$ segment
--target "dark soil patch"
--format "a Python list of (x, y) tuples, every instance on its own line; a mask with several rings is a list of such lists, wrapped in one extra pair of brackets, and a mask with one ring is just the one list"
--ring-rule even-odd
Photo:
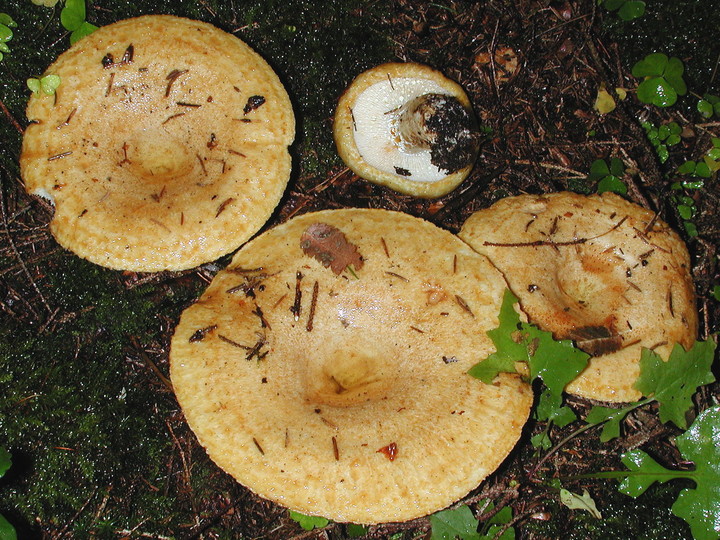
[[(700, 189), (682, 191), (696, 206), (697, 237), (688, 236), (671, 187), (675, 169), (687, 159), (699, 160), (720, 133), (718, 118), (704, 119), (694, 110), (698, 94), (718, 93), (717, 22), (698, 4), (670, 6), (649, 3), (647, 17), (625, 24), (591, 0), (447, 1), (372, 0), (363, 2), (189, 1), (129, 2), (98, 0), (90, 5), (87, 19), (100, 25), (140, 13), (172, 13), (206, 20), (243, 38), (274, 65), (293, 97), (299, 124), (291, 186), (268, 228), (299, 213), (328, 208), (379, 207), (421, 216), (455, 233), (472, 212), (508, 195), (572, 190), (590, 194), (598, 186), (586, 179), (593, 160), (617, 157), (625, 163), (628, 198), (651, 209), (684, 234), (691, 251), (704, 339), (718, 330), (720, 304), (717, 299), (720, 195), (715, 177)], [(19, 23), (8, 53), (0, 63), (2, 222), (0, 232), (0, 440), (13, 453), (14, 466), (0, 484), (0, 512), (17, 525), (21, 538), (344, 538), (349, 534), (344, 525), (332, 524), (321, 531), (303, 532), (284, 509), (253, 495), (211, 464), (187, 427), (167, 381), (169, 339), (181, 311), (197, 297), (228, 258), (185, 272), (147, 275), (109, 271), (80, 260), (57, 245), (48, 230), (53, 208), (25, 194), (17, 167), (27, 98), (24, 79), (40, 73), (68, 44), (55, 11), (20, 0), (10, 0), (2, 6)], [(334, 105), (343, 88), (364, 69), (389, 60), (417, 61), (436, 67), (466, 87), (486, 135), (475, 171), (456, 191), (436, 201), (417, 200), (365, 182), (344, 167), (334, 151), (330, 129)], [(546, 428), (531, 422), (519, 446), (502, 467), (464, 501), (472, 505), (485, 498), (513, 509), (515, 531), (522, 538), (690, 538), (688, 526), (668, 510), (682, 486), (676, 483), (654, 488), (637, 501), (616, 493), (616, 482), (575, 478), (579, 474), (622, 469), (619, 454), (640, 445), (670, 467), (681, 459), (671, 440), (677, 432), (659, 422), (653, 410), (634, 412), (621, 439), (601, 445), (596, 429), (578, 436), (547, 460), (530, 445), (530, 437)], [(655, 50), (678, 56), (685, 62), (691, 92), (674, 107), (662, 109), (641, 104), (632, 92), (638, 81), (629, 73), (634, 61)], [(684, 128), (682, 141), (670, 149), (670, 158), (662, 164), (639, 123), (646, 120), (658, 126), (675, 120)], [(605, 517), (602, 521), (559, 505), (554, 479), (573, 492), (588, 489)], [(429, 521), (370, 527), (368, 538), (416, 538), (428, 536)], [(599, 86), (629, 88), (628, 97), (610, 114), (600, 115), (592, 108)], [(503, 81), (503, 63), (490, 58), (503, 46), (517, 54), (518, 70)], [(696, 395), (698, 411), (720, 398), (717, 384)], [(582, 416), (592, 404), (573, 398), (569, 404)], [(578, 425), (549, 431), (556, 442)]]

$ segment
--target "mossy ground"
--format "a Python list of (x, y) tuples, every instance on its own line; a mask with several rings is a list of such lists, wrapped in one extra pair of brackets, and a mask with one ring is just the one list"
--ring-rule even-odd
[[(308, 2), (301, 0), (216, 0), (133, 2), (118, 0), (89, 1), (88, 20), (99, 25), (144, 13), (170, 13), (208, 21), (246, 41), (274, 66), (293, 99), (298, 123), (291, 186), (271, 224), (302, 210), (348, 206), (386, 207), (420, 215), (454, 231), (469, 213), (509, 194), (573, 189), (586, 192), (596, 189), (584, 177), (593, 159), (618, 156), (638, 170), (628, 177), (631, 199), (657, 209), (670, 223), (680, 224), (667, 195), (673, 166), (701, 153), (714, 128), (693, 115), (693, 95), (686, 96), (678, 107), (665, 112), (631, 101), (617, 113), (601, 117), (591, 108), (599, 82), (631, 87), (630, 67), (641, 55), (660, 50), (685, 60), (691, 91), (718, 93), (716, 47), (717, 21), (697, 3), (648, 4), (648, 16), (629, 24), (621, 23), (589, 1), (408, 2), (401, 0)], [(6, 0), (1, 7), (19, 23), (7, 54), (0, 64), (0, 115), (2, 222), (0, 236), (0, 443), (13, 452), (13, 467), (0, 482), (0, 511), (17, 526), (21, 537), (287, 538), (302, 534), (284, 509), (254, 496), (211, 464), (185, 424), (167, 381), (167, 346), (178, 316), (201, 292), (225, 259), (188, 272), (141, 275), (106, 270), (81, 260), (56, 246), (47, 228), (53, 210), (23, 193), (18, 164), (29, 76), (38, 75), (68, 46), (68, 37), (59, 22), (59, 8), (41, 8), (25, 0)], [(424, 62), (441, 69), (465, 86), (488, 134), (476, 172), (455, 193), (436, 201), (417, 201), (362, 182), (343, 167), (332, 145), (331, 120), (337, 97), (356, 74), (378, 63), (397, 59)], [(590, 489), (605, 519), (561, 507), (551, 488), (527, 477), (526, 464), (537, 457), (526, 438), (500, 471), (478, 491), (501, 498), (519, 483), (522, 488), (506, 501), (520, 518), (514, 527), (523, 538), (687, 538), (687, 526), (668, 511), (679, 486), (660, 486), (635, 501), (617, 493), (612, 482), (592, 482)], [(710, 291), (718, 282), (718, 189), (711, 185), (696, 193), (700, 237), (690, 242), (705, 336), (718, 330), (719, 309)], [(544, 474), (548, 479), (581, 471), (618, 469), (621, 445), (603, 447), (591, 432), (569, 452), (562, 452)], [(676, 120), (693, 130), (663, 166), (631, 125), (644, 114), (659, 122)], [(520, 71), (509, 84), (498, 85), (489, 66), (477, 63), (476, 55), (502, 42), (520, 53)], [(427, 522), (372, 529), (372, 537), (418, 537), (427, 530)], [(670, 433), (639, 422), (648, 435), (642, 443), (658, 449), (671, 447)], [(332, 524), (326, 532), (336, 539), (347, 535), (345, 528)], [(697, 399), (708, 404), (719, 393), (712, 387)], [(580, 492), (583, 484), (568, 482), (568, 488)]]

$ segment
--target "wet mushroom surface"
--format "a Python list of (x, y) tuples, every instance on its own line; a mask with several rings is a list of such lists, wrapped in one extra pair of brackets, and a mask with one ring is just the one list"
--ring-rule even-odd
[[(644, 16), (628, 22), (596, 1), (412, 2), (405, 0), (310, 2), (301, 0), (224, 2), (92, 0), (73, 22), (61, 12), (71, 1), (49, 8), (22, 0), (6, 0), (1, 8), (17, 25), (0, 16), (0, 142), (0, 232), (0, 435), (13, 461), (0, 482), (0, 513), (16, 528), (19, 538), (82, 537), (328, 539), (364, 538), (406, 540), (430, 536), (443, 516), (469, 516), (484, 533), (497, 534), (501, 526), (519, 538), (693, 538), (689, 525), (671, 511), (677, 498), (692, 482), (674, 480), (652, 486), (637, 499), (618, 492), (619, 481), (593, 476), (598, 472), (626, 471), (621, 455), (641, 449), (666, 468), (690, 470), (694, 465), (680, 449), (682, 429), (661, 419), (657, 402), (636, 408), (621, 421), (619, 436), (603, 443), (600, 425), (583, 430), (588, 413), (597, 405), (619, 406), (565, 393), (563, 403), (579, 418), (566, 425), (536, 419), (536, 402), (516, 446), (498, 468), (444, 514), (359, 528), (313, 517), (312, 523), (242, 485), (214, 463), (186, 421), (170, 380), (170, 341), (183, 311), (198, 301), (213, 280), (231, 261), (229, 254), (185, 270), (145, 272), (110, 270), (74, 255), (59, 244), (50, 230), (55, 208), (45, 199), (27, 194), (20, 169), (23, 134), (31, 125), (25, 111), (31, 92), (25, 81), (32, 77), (41, 91), (45, 69), (69, 48), (73, 24), (105, 26), (139, 15), (168, 14), (206, 22), (241, 39), (269, 63), (289, 95), (297, 123), (289, 183), (263, 231), (310, 212), (351, 208), (379, 208), (425, 219), (455, 234), (472, 214), (508, 197), (571, 191), (589, 196), (603, 188), (626, 189), (623, 198), (645, 208), (676, 232), (687, 246), (697, 305), (699, 339), (713, 338), (720, 318), (717, 222), (720, 212), (716, 175), (696, 176), (698, 163), (712, 164), (717, 112), (698, 109), (701, 97), (717, 95), (717, 20), (703, 2), (647, 3)], [(427, 65), (463, 88), (483, 136), (473, 169), (457, 187), (440, 196), (418, 197), (364, 180), (338, 156), (332, 126), (340, 96), (360, 73), (389, 62)], [(682, 60), (687, 91), (673, 106), (660, 107), (639, 101), (633, 65), (655, 51)], [(719, 402), (718, 382), (701, 387), (691, 397), (693, 410), (687, 421)], [(559, 488), (594, 502), (602, 517), (561, 503)], [(260, 341), (254, 335), (240, 348), (225, 343), (243, 364), (263, 365), (243, 357)], [(130, 45), (120, 42), (97, 58), (98, 67), (108, 51), (118, 64)], [(303, 317), (307, 317), (314, 283), (303, 280)], [(183, 47), (169, 47), (173, 68), (182, 70)], [(202, 156), (213, 153), (210, 127), (199, 141)], [(61, 137), (65, 126), (48, 134), (52, 145)], [(210, 329), (196, 345), (218, 337)], [(334, 459), (332, 436), (323, 448)], [(375, 456), (389, 463), (392, 448)], [(238, 101), (236, 113), (242, 115), (248, 99)], [(64, 109), (57, 122), (62, 125), (72, 112)], [(543, 384), (534, 384), (534, 396), (542, 395)], [(295, 278), (292, 274), (288, 294), (294, 297)], [(336, 436), (340, 460), (346, 451)], [(183, 88), (180, 75), (170, 90)], [(63, 83), (56, 88), (63, 107)], [(247, 113), (260, 114), (269, 102)], [(229, 202), (218, 219), (229, 215)], [(228, 295), (239, 301), (245, 292)], [(594, 106), (603, 97), (602, 112)]]

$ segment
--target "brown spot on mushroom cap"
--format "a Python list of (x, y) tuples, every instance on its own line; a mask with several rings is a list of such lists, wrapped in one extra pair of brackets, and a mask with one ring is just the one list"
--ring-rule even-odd
[[(515, 375), (503, 375), (493, 384), (484, 384), (466, 373), (473, 364), (495, 350), (485, 331), (495, 327), (506, 282), (487, 260), (450, 233), (420, 219), (391, 211), (350, 209), (304, 214), (265, 232), (238, 250), (227, 270), (219, 273), (201, 299), (183, 313), (171, 345), (171, 380), (189, 424), (216, 463), (253, 491), (302, 513), (327, 517), (339, 522), (375, 523), (407, 520), (440, 510), (471, 491), (503, 461), (518, 439), (532, 402), (532, 390)], [(336, 273), (302, 252), (300, 238), (312, 223), (325, 223), (339, 229), (363, 255), (365, 263), (355, 276)], [(229, 291), (244, 279), (232, 269), (263, 267), (265, 276), (252, 301), (240, 303)], [(263, 360), (246, 359), (246, 351), (216, 338), (221, 334), (246, 347), (254, 344), (258, 330), (265, 333)], [(303, 308), (297, 321), (291, 311), (297, 268), (302, 268)], [(428, 282), (452, 293), (430, 305), (427, 300)], [(217, 330), (201, 341), (189, 342), (192, 333), (217, 323)], [(261, 328), (253, 306), (260, 306), (271, 328)], [(454, 299), (460, 295), (476, 314), (472, 318)], [(377, 450), (395, 444), (394, 460)], [(258, 451), (252, 438), (261, 442), (264, 454)]]
[(565, 192), (538, 196), (524, 195), (504, 199), (471, 215), (458, 235), (479, 252), (488, 256), (505, 277), (531, 322), (563, 339), (574, 339), (594, 356), (585, 371), (566, 388), (571, 393), (603, 401), (627, 402), (639, 399), (640, 394), (633, 386), (638, 375), (641, 347), (652, 348), (666, 360), (675, 342), (689, 348), (696, 338), (698, 323), (688, 252), (680, 237), (650, 211), (610, 193), (588, 196)]
[[(467, 112), (467, 129), (476, 129), (470, 101), (462, 87), (439, 72), (425, 65), (413, 63), (387, 63), (375, 67), (357, 76), (340, 98), (335, 114), (333, 129), (338, 152), (342, 159), (358, 176), (375, 183), (386, 186), (399, 192), (425, 198), (441, 197), (456, 188), (470, 173), (477, 153), (479, 140), (474, 132), (470, 137), (471, 143), (463, 153), (463, 160), (458, 160), (456, 156), (451, 160), (444, 158), (437, 162), (444, 164), (438, 168), (442, 170), (451, 161), (457, 170), (446, 171), (433, 181), (417, 181), (407, 168), (398, 163), (393, 169), (383, 170), (372, 164), (363, 156), (356, 141), (357, 119), (354, 115), (356, 104), (363, 93), (375, 85), (388, 83), (392, 93), (401, 87), (399, 81), (412, 79), (430, 84), (435, 88), (432, 93), (445, 95)], [(387, 148), (390, 149), (397, 145), (388, 138)], [(400, 107), (412, 98), (397, 103)], [(451, 148), (453, 144), (446, 144), (447, 148)]]
[[(62, 81), (55, 97), (36, 94), (29, 99), (27, 118), (37, 121), (26, 129), (20, 163), (25, 186), (30, 193), (51, 197), (56, 207), (51, 229), (60, 244), (95, 263), (112, 268), (142, 271), (189, 268), (214, 259), (240, 246), (265, 223), (285, 190), (290, 172), (289, 146), (294, 138), (294, 117), (288, 95), (271, 67), (242, 41), (206, 23), (171, 16), (154, 15), (125, 20), (103, 27), (75, 44), (50, 66), (47, 72), (59, 75)], [(262, 95), (264, 103), (252, 110), (252, 123), (237, 123), (249, 98)], [(63, 190), (52, 190), (53, 185), (63, 183)], [(125, 61), (108, 62), (111, 57)], [(48, 159), (62, 154), (64, 159)], [(132, 44), (131, 58), (126, 52)]]

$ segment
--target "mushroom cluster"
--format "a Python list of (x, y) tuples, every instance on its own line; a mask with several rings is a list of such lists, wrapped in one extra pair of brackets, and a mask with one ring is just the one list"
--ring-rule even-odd
[(495, 350), (486, 332), (495, 327), (506, 282), (487, 260), (450, 233), (417, 218), (391, 211), (348, 209), (307, 213), (265, 232), (241, 248), (227, 268), (218, 274), (198, 302), (184, 312), (171, 343), (171, 381), (189, 425), (217, 464), (254, 492), (302, 513), (327, 517), (340, 522), (375, 523), (408, 520), (440, 510), (468, 493), (501, 464), (518, 440), (532, 404), (532, 390), (517, 374), (505, 374), (489, 385), (469, 376), (468, 369)]
[(666, 360), (676, 342), (688, 349), (696, 339), (698, 322), (688, 251), (680, 237), (655, 214), (612, 193), (588, 196), (567, 192), (542, 195), (524, 195), (503, 199), (486, 209), (476, 212), (465, 222), (459, 236), (480, 253), (485, 254), (502, 273), (531, 321), (560, 339), (571, 339), (592, 356), (587, 369), (565, 389), (570, 393), (608, 402), (630, 402), (640, 398), (640, 392), (633, 386), (638, 376), (642, 348), (652, 349)]
[(357, 77), (340, 98), (334, 120), (334, 135), (338, 152), (345, 163), (360, 177), (403, 193), (428, 198), (442, 196), (457, 187), (470, 173), (478, 152), (480, 139), (479, 131), (468, 97), (462, 88), (439, 72), (427, 66), (413, 63), (387, 63), (368, 70)]
[(101, 28), (60, 55), (46, 72), (59, 76), (62, 82), (54, 95), (33, 94), (26, 109), (30, 124), (25, 133), (20, 164), (27, 191), (48, 198), (56, 206), (51, 229), (59, 244), (98, 264), (112, 268), (139, 271), (179, 270), (217, 259), (245, 242), (265, 223), (282, 196), (289, 178), (291, 163), (288, 147), (294, 139), (295, 124), (290, 100), (278, 77), (264, 60), (239, 39), (208, 24), (172, 16), (154, 15), (125, 20)]

